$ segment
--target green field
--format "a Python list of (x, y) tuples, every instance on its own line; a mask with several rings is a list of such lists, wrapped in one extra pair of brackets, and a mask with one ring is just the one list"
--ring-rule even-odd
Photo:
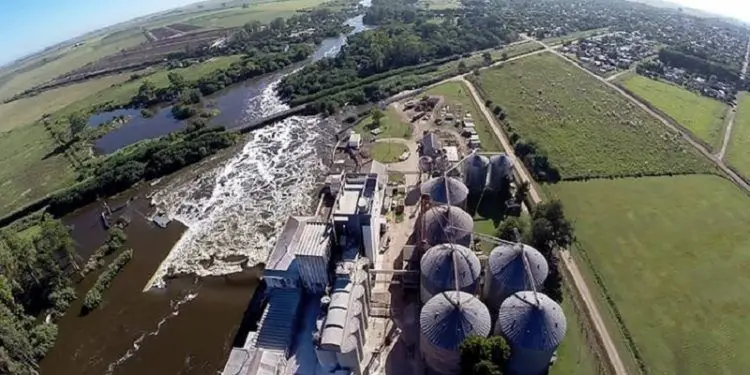
[(374, 144), (371, 151), (371, 155), (373, 159), (379, 162), (384, 163), (393, 163), (398, 162), (401, 155), (408, 151), (408, 147), (404, 144), (393, 142), (379, 142)]
[(489, 124), (483, 115), (478, 105), (473, 99), (469, 91), (463, 83), (459, 82), (449, 82), (430, 89), (425, 93), (429, 95), (438, 95), (444, 97), (448, 105), (455, 109), (459, 105), (461, 113), (470, 113), (475, 123), (475, 127), (481, 143), (482, 150), (486, 151), (497, 152), (502, 151), (502, 147), (499, 141), (495, 136)]
[(558, 359), (552, 367), (550, 371), (549, 375), (602, 375), (598, 370), (597, 359), (595, 358), (590, 345), (586, 342), (587, 338), (578, 317), (578, 313), (573, 307), (570, 294), (565, 293), (562, 305), (567, 321), (567, 331), (564, 339), (557, 352)]
[[(407, 122), (403, 121), (396, 109), (392, 106), (389, 106), (384, 112), (384, 117), (380, 120), (380, 124), (379, 128), (383, 131), (376, 138), (399, 138), (410, 139), (412, 135), (412, 130), (411, 125)], [(375, 124), (373, 122), (372, 116), (368, 116), (361, 121), (353, 130), (363, 135), (364, 139), (369, 140), (374, 138), (370, 132), (372, 130), (376, 128)]]
[(726, 157), (729, 163), (740, 171), (745, 177), (750, 178), (750, 95), (743, 92), (739, 96), (736, 116), (728, 148)]
[(480, 77), (480, 87), (486, 97), (503, 108), (514, 131), (527, 141), (535, 142), (539, 151), (547, 156), (552, 166), (558, 169), (563, 179), (576, 179), (611, 176), (630, 176), (705, 173), (715, 171), (711, 163), (685, 142), (679, 135), (672, 132), (647, 113), (602, 83), (566, 61), (549, 53), (542, 53), (482, 71)]
[(244, 25), (249, 22), (255, 20), (261, 21), (267, 23), (278, 17), (288, 17), (294, 14), (301, 9), (312, 8), (325, 2), (327, 0), (284, 0), (282, 1), (274, 1), (254, 3), (247, 8), (233, 8), (225, 10), (221, 10), (197, 17), (188, 19), (184, 21), (185, 23), (198, 26), (215, 28), (224, 27), (235, 27)]
[(53, 154), (56, 145), (42, 125), (36, 124), (20, 127), (0, 134), (0, 188), (4, 191), (0, 196), (0, 217), (20, 207), (43, 197), (50, 193), (66, 186), (74, 181), (75, 173), (69, 161), (61, 154)]
[(716, 150), (721, 147), (724, 119), (729, 106), (717, 100), (706, 97), (683, 88), (666, 82), (655, 80), (639, 75), (631, 75), (623, 80), (622, 84), (637, 95), (674, 119), (679, 123), (686, 127), (698, 137), (707, 142)]
[(694, 175), (686, 176), (565, 182), (548, 186), (550, 193), (564, 201), (566, 212), (574, 221), (580, 247), (570, 251), (585, 251), (623, 318), (650, 374), (740, 374), (750, 367), (750, 358), (744, 354), (750, 349), (750, 319), (746, 313), (750, 306), (750, 275), (747, 271), (750, 261), (750, 198), (733, 184), (717, 176)]

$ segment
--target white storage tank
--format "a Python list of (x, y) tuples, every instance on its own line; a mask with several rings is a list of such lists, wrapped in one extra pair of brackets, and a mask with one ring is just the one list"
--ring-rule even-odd
[(474, 153), (468, 157), (464, 162), (463, 175), (464, 173), (464, 182), (471, 193), (480, 193), (486, 188), (489, 165), (489, 160), (487, 157)]
[[(484, 290), (483, 294), (490, 311), (496, 311), (507, 297), (517, 292), (527, 290), (540, 290), (549, 272), (548, 264), (543, 255), (531, 246), (520, 244), (504, 244), (494, 248), (490, 254), (487, 271), (485, 277)], [(529, 267), (529, 272), (526, 271), (526, 263)]]
[(457, 207), (444, 205), (442, 206), (434, 206), (427, 210), (423, 215), (420, 222), (417, 223), (417, 233), (432, 246), (447, 243), (456, 243), (467, 247), (471, 245), (472, 241), (472, 234), (474, 222), (472, 217), (468, 213)]
[(561, 306), (542, 293), (530, 291), (522, 291), (514, 294), (506, 299), (502, 304), (499, 310), (495, 330), (495, 334), (502, 334), (507, 340), (512, 349), (512, 354), (508, 364), (510, 373), (517, 375), (539, 375), (546, 374), (553, 354), (565, 337), (567, 325)]
[(460, 347), (467, 338), (474, 336), (488, 337), (491, 329), (491, 320), (487, 307), (476, 298), (467, 293), (456, 291), (448, 291), (436, 295), (425, 304), (420, 313), (420, 350), (425, 359), (425, 363), (434, 373), (449, 375), (458, 374), (460, 370)]
[(421, 281), (420, 292), (422, 303), (426, 302), (435, 295), (449, 290), (453, 290), (457, 287), (461, 291), (473, 294), (477, 292), (478, 284), (481, 272), (481, 267), (478, 257), (469, 249), (463, 246), (455, 244), (442, 244), (430, 248), (424, 255), (420, 264)]

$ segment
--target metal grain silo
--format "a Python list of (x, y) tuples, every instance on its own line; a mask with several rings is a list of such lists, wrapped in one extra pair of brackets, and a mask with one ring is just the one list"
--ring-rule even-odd
[(531, 291), (523, 291), (514, 294), (506, 299), (502, 304), (499, 310), (495, 331), (496, 334), (502, 334), (507, 340), (512, 349), (512, 355), (508, 364), (510, 373), (520, 375), (540, 375), (546, 373), (551, 358), (566, 334), (566, 319), (560, 305), (543, 294)]
[(438, 203), (449, 204), (456, 206), (463, 207), (469, 193), (468, 189), (460, 180), (453, 177), (435, 177), (422, 184), (421, 190), (422, 194), (430, 195), (431, 200)]
[(420, 349), (428, 367), (436, 373), (450, 375), (460, 373), (460, 347), (466, 339), (472, 336), (488, 336), (491, 329), (491, 319), (487, 308), (478, 299), (467, 293), (455, 291), (448, 291), (436, 295), (423, 306), (420, 315)]
[(463, 170), (464, 178), (464, 184), (468, 187), (469, 191), (474, 193), (481, 192), (485, 189), (487, 183), (487, 179), (489, 167), (489, 159), (486, 157), (475, 153), (466, 158)]
[(469, 248), (456, 244), (443, 244), (431, 247), (424, 255), (420, 264), (421, 281), (420, 292), (422, 303), (426, 302), (435, 295), (450, 290), (457, 290), (473, 294), (477, 291), (479, 278), (481, 273), (481, 266), (478, 258)]
[(472, 241), (473, 219), (468, 213), (457, 207), (445, 206), (434, 206), (427, 210), (423, 215), (420, 223), (417, 224), (417, 231), (422, 239), (432, 246), (445, 243), (454, 243), (469, 247)]
[(499, 155), (495, 155), (490, 158), (489, 165), (489, 176), (488, 189), (492, 191), (499, 191), (505, 187), (509, 178), (512, 178), (513, 170), (513, 163), (511, 158), (505, 154), (501, 154)]
[[(548, 263), (542, 254), (532, 247), (520, 244), (503, 244), (493, 249), (490, 255), (488, 263), (488, 271), (485, 275), (484, 292), (485, 300), (491, 311), (496, 311), (505, 299), (516, 292), (530, 290), (540, 290), (549, 272)], [(526, 269), (527, 263), (529, 268), (528, 273)]]

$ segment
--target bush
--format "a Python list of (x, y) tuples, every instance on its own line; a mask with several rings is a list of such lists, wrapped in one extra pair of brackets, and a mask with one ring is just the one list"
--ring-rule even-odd
[(42, 323), (35, 326), (30, 332), (30, 341), (34, 348), (33, 353), (34, 356), (37, 361), (41, 360), (54, 345), (59, 330), (55, 324), (47, 323)]
[(110, 287), (111, 283), (117, 275), (132, 258), (133, 254), (132, 248), (121, 253), (98, 278), (94, 285), (86, 294), (82, 307), (82, 313), (85, 314), (97, 308), (101, 303), (103, 298), (102, 293)]

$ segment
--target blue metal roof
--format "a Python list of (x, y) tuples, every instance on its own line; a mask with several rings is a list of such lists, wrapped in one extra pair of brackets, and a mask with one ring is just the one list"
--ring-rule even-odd
[[(541, 288), (548, 274), (548, 263), (542, 254), (532, 247), (523, 244), (511, 245), (497, 246), (491, 253), (489, 259), (489, 272), (491, 276), (491, 283), (490, 294), (500, 299), (493, 302), (499, 305), (505, 297), (517, 292), (527, 290), (532, 290), (532, 285), (537, 291)], [(524, 256), (528, 262), (529, 272), (527, 272)]]
[[(432, 295), (449, 290), (454, 290), (457, 284), (459, 290), (474, 293), (476, 290), (481, 272), (481, 265), (477, 256), (469, 249), (463, 246), (455, 244), (441, 244), (431, 248), (424, 254), (420, 266), (422, 281), (422, 288), (426, 289)], [(456, 275), (459, 281), (456, 283)]]
[(468, 188), (458, 179), (451, 177), (435, 177), (422, 184), (421, 190), (422, 194), (426, 194), (430, 196), (433, 201), (438, 203), (449, 204), (460, 206), (466, 201), (469, 193)]
[(565, 316), (560, 305), (542, 293), (536, 293), (529, 291), (522, 291), (514, 294), (506, 299), (502, 304), (499, 310), (496, 326), (496, 331), (500, 331), (507, 339), (511, 346), (527, 350), (542, 351), (551, 351), (557, 348), (565, 336), (567, 325)]
[[(458, 351), (462, 343), (471, 336), (488, 336), (491, 329), (491, 319), (487, 307), (476, 298), (465, 292), (448, 291), (436, 295), (425, 304), (420, 314), (420, 325), (422, 333), (429, 343), (438, 349)], [(422, 351), (428, 351), (432, 348), (422, 346)]]
[(431, 245), (437, 245), (445, 243), (454, 243), (466, 246), (470, 246), (472, 241), (473, 219), (468, 213), (459, 208), (445, 205), (446, 206), (435, 206), (426, 211), (423, 217), (423, 222), (418, 227), (419, 230), (424, 230), (423, 238)]

